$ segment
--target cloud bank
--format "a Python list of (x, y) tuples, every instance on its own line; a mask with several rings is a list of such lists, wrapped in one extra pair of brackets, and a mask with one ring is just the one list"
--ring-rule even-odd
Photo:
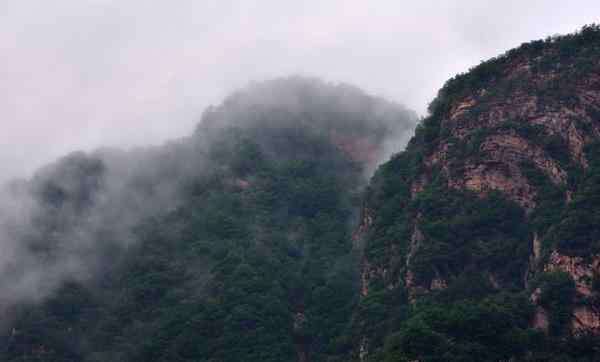
[(94, 0), (58, 0), (54, 1), (6, 0), (0, 3), (0, 149), (0, 180), (27, 175), (42, 164), (77, 149), (91, 149), (101, 146), (126, 146), (153, 144), (191, 132), (205, 107), (218, 102), (231, 91), (251, 81), (292, 74), (304, 74), (355, 84), (369, 91), (403, 103), (421, 113), (447, 78), (524, 41), (574, 30), (586, 23), (597, 21), (600, 3), (592, 0), (564, 1), (550, 0), (486, 2), (470, 0), (458, 2), (420, 1), (380, 1), (369, 3), (362, 1), (190, 1), (165, 2)]

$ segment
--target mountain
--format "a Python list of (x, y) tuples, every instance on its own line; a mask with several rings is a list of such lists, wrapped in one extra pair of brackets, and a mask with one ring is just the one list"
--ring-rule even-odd
[[(0, 301), (1, 361), (278, 361), (318, 359), (334, 354), (332, 341), (345, 329), (357, 296), (356, 257), (350, 236), (360, 211), (360, 195), (376, 165), (406, 143), (418, 120), (415, 114), (399, 105), (369, 95), (350, 85), (332, 84), (309, 78), (292, 77), (253, 84), (226, 98), (221, 105), (207, 109), (193, 135), (162, 146), (126, 151), (104, 149), (90, 154), (74, 153), (42, 169), (31, 180), (12, 183), (1, 200), (12, 200), (0, 209), (0, 234), (6, 254), (0, 257), (2, 297)], [(18, 211), (11, 205), (23, 205)]]
[(164, 145), (128, 151), (105, 149), (89, 154), (74, 153), (40, 170), (31, 180), (13, 182), (1, 191), (0, 234), (4, 253), (0, 256), (0, 359), (8, 361), (435, 361), (599, 361), (600, 353), (600, 27), (593, 24), (573, 34), (526, 43), (449, 80), (431, 103), (428, 116), (418, 122), (414, 112), (346, 85), (336, 85), (309, 78), (293, 77), (252, 84), (205, 111), (193, 135)]
[(510, 361), (597, 361), (600, 357), (600, 123), (600, 27), (589, 25), (576, 34), (527, 43), (449, 80), (429, 107), (430, 116), (423, 120), (407, 148), (379, 168), (370, 184), (355, 241), (364, 245), (361, 273), (361, 298), (348, 342), (355, 358), (365, 361)]

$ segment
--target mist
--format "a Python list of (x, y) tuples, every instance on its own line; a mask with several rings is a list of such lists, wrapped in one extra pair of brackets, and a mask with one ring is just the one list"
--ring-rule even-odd
[(385, 1), (372, 4), (355, 1), (252, 2), (242, 1), (180, 1), (176, 3), (150, 3), (137, 0), (123, 1), (97, 0), (76, 1), (58, 0), (51, 3), (31, 0), (7, 0), (0, 3), (0, 149), (0, 181), (18, 177), (29, 177), (40, 166), (75, 150), (90, 150), (105, 146), (129, 147), (156, 144), (191, 133), (206, 107), (218, 103), (230, 92), (253, 81), (294, 74), (304, 74), (354, 84), (370, 92), (401, 103), (422, 114), (440, 86), (451, 76), (525, 41), (554, 34), (574, 31), (582, 25), (596, 21), (600, 6), (597, 1), (502, 1), (494, 4), (468, 1), (458, 3)]
[(250, 184), (240, 176), (248, 171), (229, 170), (234, 159), (246, 157), (245, 153), (236, 148), (240, 132), (251, 138), (266, 158), (280, 162), (315, 157), (313, 150), (287, 143), (289, 136), (299, 132), (318, 146), (324, 140), (332, 146), (327, 152), (339, 153), (354, 166), (338, 166), (348, 174), (348, 185), (364, 186), (377, 166), (403, 147), (412, 133), (418, 120), (416, 113), (401, 105), (370, 95), (351, 85), (325, 82), (316, 78), (286, 77), (252, 84), (231, 94), (219, 105), (207, 108), (203, 113), (194, 132), (159, 146), (147, 146), (124, 150), (116, 148), (100, 148), (91, 152), (73, 152), (36, 170), (31, 178), (11, 181), (0, 187), (0, 289), (0, 322), (6, 322), (8, 310), (23, 303), (41, 302), (68, 281), (90, 286), (119, 263), (120, 258), (139, 241), (136, 232), (140, 225), (175, 211), (190, 198), (189, 190), (217, 178), (224, 184)]
[[(43, 299), (66, 280), (87, 281), (99, 273), (106, 260), (122, 254), (135, 240), (132, 230), (143, 220), (178, 206), (181, 186), (214, 166), (206, 160), (211, 122), (222, 128), (247, 123), (246, 127), (277, 127), (278, 120), (255, 119), (252, 112), (274, 112), (309, 126), (308, 120), (324, 122), (318, 110), (341, 112), (348, 123), (323, 125), (346, 145), (347, 137), (361, 122), (378, 124), (380, 134), (367, 141), (379, 146), (377, 154), (365, 162), (363, 183), (392, 154), (401, 150), (411, 136), (419, 114), (424, 115), (427, 104), (447, 78), (521, 42), (575, 29), (595, 20), (591, 15), (600, 5), (586, 0), (580, 5), (536, 1), (523, 5), (513, 0), (491, 8), (471, 1), (456, 5), (428, 2), (408, 3), (384, 2), (368, 6), (358, 2), (304, 2), (297, 4), (268, 1), (258, 5), (243, 1), (164, 4), (149, 4), (138, 1), (58, 1), (51, 3), (9, 0), (0, 4), (0, 152), (0, 221), (2, 306)], [(329, 84), (312, 78), (279, 78), (291, 74), (317, 76)], [(270, 151), (276, 157), (281, 150), (276, 147)], [(360, 88), (373, 95), (365, 98)], [(280, 80), (264, 83), (259, 81), (275, 78)]]

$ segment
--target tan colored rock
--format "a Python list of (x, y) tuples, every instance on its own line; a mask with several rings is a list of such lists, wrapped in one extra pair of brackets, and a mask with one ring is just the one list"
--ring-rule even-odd
[[(588, 299), (588, 303), (596, 299), (591, 299), (595, 293), (592, 289), (591, 283), (594, 277), (600, 273), (600, 255), (592, 256), (588, 258), (574, 257), (561, 254), (557, 251), (553, 251), (548, 262), (543, 269), (546, 271), (562, 271), (567, 273), (571, 276), (575, 283), (578, 298)], [(585, 305), (579, 305), (574, 308), (571, 323), (572, 331), (577, 333), (584, 332), (588, 332), (600, 334), (600, 305), (594, 304), (587, 304)]]
[(451, 109), (449, 119), (454, 120), (463, 114), (470, 108), (476, 104), (476, 100), (471, 97), (470, 97), (459, 103)]
[(512, 134), (498, 134), (488, 137), (483, 143), (481, 148), (491, 160), (497, 161), (518, 166), (519, 162), (528, 161), (533, 163), (552, 180), (555, 185), (566, 183), (566, 172), (560, 168), (558, 162), (547, 156), (544, 150), (538, 146), (533, 145), (525, 139), (519, 136)]
[[(442, 145), (425, 161), (428, 167), (440, 166), (448, 179), (450, 188), (467, 189), (484, 195), (494, 190), (503, 192), (508, 198), (516, 202), (529, 211), (535, 209), (535, 202), (536, 190), (530, 185), (528, 180), (521, 172), (521, 164), (525, 161), (531, 162), (551, 179), (557, 185), (566, 183), (567, 174), (555, 160), (548, 156), (542, 148), (531, 143), (514, 133), (495, 134), (488, 137), (481, 144), (482, 159), (468, 160), (464, 166), (457, 175), (451, 173), (448, 166), (448, 145)], [(413, 195), (423, 189), (425, 183), (418, 181), (412, 184), (411, 191)]]
[(571, 322), (571, 326), (574, 333), (583, 332), (589, 333), (600, 334), (600, 310), (597, 308), (593, 308), (589, 306), (579, 306), (574, 309), (573, 314), (573, 318)]
[(544, 268), (545, 271), (562, 271), (568, 273), (574, 280), (578, 294), (582, 296), (590, 296), (592, 293), (591, 286), (591, 282), (596, 274), (600, 273), (600, 255), (592, 256), (589, 261), (581, 257), (574, 257), (561, 254), (557, 251), (553, 251), (547, 263)]
[(448, 186), (459, 189), (467, 189), (484, 195), (492, 191), (500, 191), (510, 199), (516, 202), (527, 210), (533, 210), (535, 207), (535, 201), (536, 192), (534, 188), (530, 186), (528, 180), (521, 173), (519, 169), (515, 167), (511, 167), (497, 163), (482, 163), (474, 165), (466, 165), (463, 171), (463, 177), (459, 179), (451, 179)]

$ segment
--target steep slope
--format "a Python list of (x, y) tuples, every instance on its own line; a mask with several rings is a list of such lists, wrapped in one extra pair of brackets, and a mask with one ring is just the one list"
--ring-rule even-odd
[(530, 360), (599, 360), (600, 331), (600, 203), (600, 167), (600, 27), (589, 25), (576, 34), (527, 43), (448, 81), (430, 106), (431, 115), (422, 122), (406, 150), (379, 168), (371, 183), (355, 240), (364, 247), (361, 276), (362, 294), (346, 344), (355, 359), (379, 361)]
[(367, 95), (350, 86), (328, 84), (312, 79), (292, 78), (254, 84), (208, 109), (193, 136), (163, 146), (132, 151), (102, 150), (89, 155), (77, 152), (40, 171), (32, 180), (12, 183), (0, 196), (8, 207), (0, 207), (0, 235), (4, 252), (0, 257), (0, 297), (1, 359), (11, 361), (600, 361), (600, 27), (590, 26), (575, 34), (527, 43), (448, 81), (430, 107), (430, 115), (421, 122), (406, 149), (378, 168), (365, 193), (366, 177), (413, 128), (416, 116), (397, 105)]
[(335, 353), (333, 341), (348, 323), (358, 289), (351, 235), (359, 210), (361, 193), (370, 169), (392, 148), (400, 148), (403, 134), (415, 129), (415, 113), (346, 85), (333, 85), (307, 78), (287, 78), (252, 85), (206, 111), (194, 135), (161, 147), (131, 151), (103, 150), (90, 155), (73, 154), (40, 171), (33, 180), (12, 186), (12, 197), (30, 200), (29, 222), (1, 218), (11, 237), (2, 243), (16, 247), (12, 262), (2, 263), (2, 289), (21, 292), (2, 302), (2, 361), (319, 361)]

